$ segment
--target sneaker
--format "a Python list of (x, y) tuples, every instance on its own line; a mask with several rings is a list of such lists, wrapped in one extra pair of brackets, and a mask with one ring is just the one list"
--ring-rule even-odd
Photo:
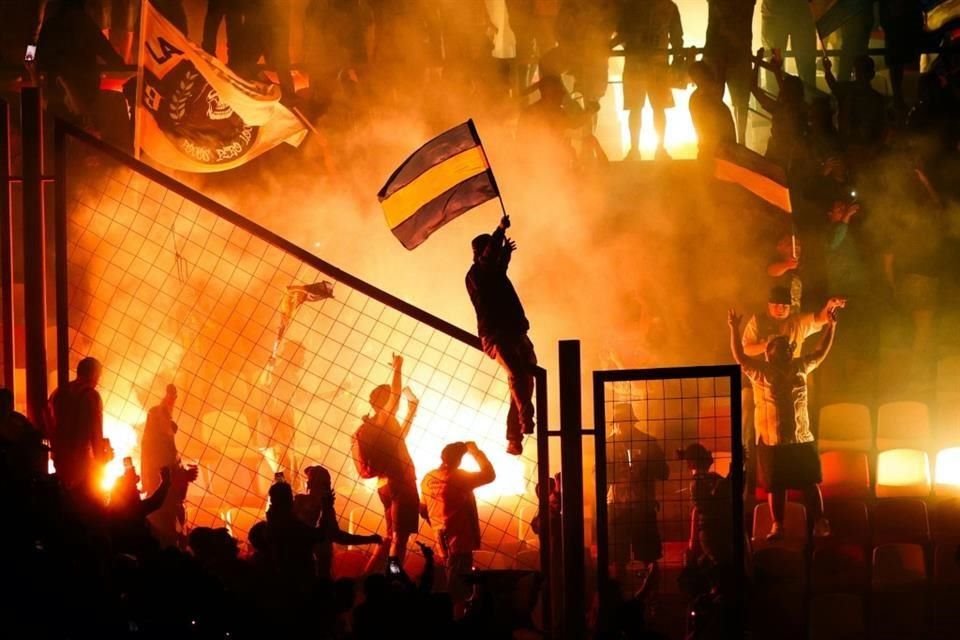
[(816, 537), (829, 537), (831, 534), (831, 527), (828, 519), (821, 517), (815, 523), (813, 531), (813, 535)]
[(535, 426), (533, 421), (531, 420), (524, 425), (522, 430), (523, 434), (528, 435), (532, 435), (535, 431)]
[(631, 148), (624, 158), (624, 161), (637, 161), (641, 160), (641, 155), (639, 150), (635, 147), (631, 147)]
[(655, 160), (672, 160), (672, 156), (667, 152), (665, 148), (661, 146), (662, 147), (658, 147), (655, 153)]
[(509, 440), (507, 447), (506, 452), (511, 455), (518, 456), (523, 453), (523, 448), (522, 441), (518, 440)]
[(774, 522), (769, 533), (767, 534), (766, 539), (769, 542), (773, 542), (777, 541), (782, 540), (784, 536), (781, 525), (778, 523)]

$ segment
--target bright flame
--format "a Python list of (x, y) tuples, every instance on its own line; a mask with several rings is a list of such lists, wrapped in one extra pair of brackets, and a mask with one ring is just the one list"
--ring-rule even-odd
[(936, 463), (936, 483), (939, 491), (942, 488), (948, 488), (954, 491), (960, 491), (960, 447), (953, 447), (942, 450), (937, 454)]
[(877, 474), (878, 496), (886, 493), (885, 488), (893, 488), (895, 493), (899, 493), (896, 489), (909, 489), (921, 493), (929, 490), (931, 481), (928, 457), (926, 452), (912, 449), (893, 449), (879, 453)]
[(123, 475), (123, 457), (132, 456), (137, 446), (137, 433), (133, 427), (109, 414), (105, 414), (103, 429), (105, 438), (109, 439), (114, 452), (114, 457), (104, 468), (100, 486), (104, 492), (109, 492), (113, 487), (117, 479)]

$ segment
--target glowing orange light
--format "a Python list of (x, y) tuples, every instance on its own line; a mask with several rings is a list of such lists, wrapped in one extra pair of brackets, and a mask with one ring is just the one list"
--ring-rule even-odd
[(960, 447), (954, 447), (942, 450), (937, 454), (936, 463), (936, 488), (938, 494), (956, 494), (960, 493)]
[(929, 463), (927, 452), (913, 449), (893, 449), (879, 453), (878, 457), (877, 486), (877, 497), (909, 496), (921, 496), (929, 493), (931, 482)]
[(137, 433), (133, 427), (109, 414), (104, 414), (104, 437), (109, 439), (114, 452), (114, 458), (105, 466), (100, 484), (101, 491), (108, 492), (112, 489), (117, 479), (123, 475), (123, 457), (132, 456), (137, 446)]

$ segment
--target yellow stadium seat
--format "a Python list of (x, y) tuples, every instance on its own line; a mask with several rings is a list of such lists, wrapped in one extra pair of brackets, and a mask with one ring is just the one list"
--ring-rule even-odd
[(879, 452), (878, 456), (876, 494), (878, 498), (895, 497), (925, 497), (929, 495), (931, 490), (931, 478), (929, 462), (929, 458), (925, 450), (899, 448)]

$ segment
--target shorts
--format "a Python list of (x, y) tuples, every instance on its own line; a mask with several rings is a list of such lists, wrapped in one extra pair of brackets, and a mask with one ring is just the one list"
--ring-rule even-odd
[(665, 63), (657, 61), (651, 62), (629, 57), (625, 59), (623, 75), (623, 109), (628, 111), (639, 110), (643, 108), (645, 100), (649, 97), (651, 108), (655, 110), (661, 110), (675, 107), (671, 86), (670, 69)]
[(819, 484), (822, 480), (820, 462), (817, 447), (814, 442), (799, 443), (770, 446), (758, 442), (756, 449), (757, 461), (757, 480), (758, 486), (769, 492), (791, 489), (803, 489), (812, 485)]
[(406, 487), (399, 483), (399, 490), (392, 481), (378, 489), (378, 494), (383, 505), (387, 528), (387, 536), (392, 538), (394, 534), (400, 536), (416, 534), (419, 528), (419, 516), (420, 506), (419, 497), (415, 486)]
[(631, 548), (634, 561), (653, 562), (662, 558), (662, 545), (658, 527), (658, 520), (656, 511), (637, 503), (609, 504), (609, 528), (608, 545), (611, 559), (620, 564), (625, 564), (631, 560)]

